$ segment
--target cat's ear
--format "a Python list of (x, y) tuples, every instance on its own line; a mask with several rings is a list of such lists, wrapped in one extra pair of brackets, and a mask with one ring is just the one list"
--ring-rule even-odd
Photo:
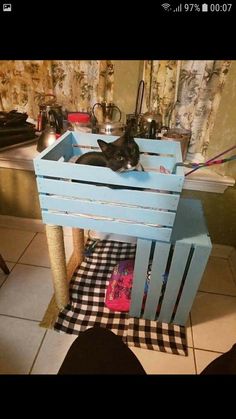
[(97, 140), (97, 142), (99, 146), (103, 153), (106, 157), (110, 157), (110, 155), (114, 152), (113, 145), (109, 143), (105, 143), (107, 142), (102, 140)]
[(133, 141), (134, 139), (134, 133), (135, 133), (133, 125), (130, 123), (129, 123), (126, 128), (125, 131), (124, 136), (126, 140), (128, 140)]
[(102, 152), (106, 153), (108, 151), (109, 145), (109, 144), (104, 141), (100, 139), (98, 139), (97, 142), (99, 146), (102, 151)]

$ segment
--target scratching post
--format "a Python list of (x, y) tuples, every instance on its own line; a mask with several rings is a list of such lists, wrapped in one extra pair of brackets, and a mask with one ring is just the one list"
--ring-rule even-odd
[(77, 263), (77, 266), (80, 265), (84, 257), (84, 229), (74, 228), (72, 230), (73, 237), (73, 241), (74, 251)]
[(53, 277), (53, 281), (55, 293), (56, 303), (59, 309), (63, 309), (67, 304), (69, 300), (69, 295), (67, 277), (66, 263), (64, 243), (63, 230), (61, 226), (47, 224), (46, 227), (46, 231), (50, 260), (52, 271)]

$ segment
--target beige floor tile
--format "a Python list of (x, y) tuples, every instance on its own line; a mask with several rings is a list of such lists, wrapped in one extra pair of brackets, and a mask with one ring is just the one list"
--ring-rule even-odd
[[(50, 267), (50, 264), (47, 243), (46, 234), (42, 233), (38, 233), (29, 246), (26, 251), (20, 259), (19, 262), (22, 263), (29, 264), (46, 267)], [(71, 254), (72, 254), (73, 248), (72, 240), (71, 236), (64, 236), (65, 249), (67, 262)]]
[(193, 353), (193, 349), (189, 348), (188, 351), (188, 356), (173, 355), (157, 351), (148, 350), (129, 346), (130, 348), (139, 360), (147, 374), (195, 374), (195, 367)]
[(28, 319), (40, 321), (44, 314), (51, 298), (53, 294), (53, 289), (50, 269), (46, 268), (17, 264), (16, 265), (6, 281), (2, 286), (0, 290), (0, 314), (5, 314)]
[(21, 319), (12, 318), (0, 315), (0, 374), (29, 374), (32, 365), (45, 332), (45, 330), (39, 327), (38, 323)]
[(200, 350), (195, 349), (195, 355), (197, 371), (197, 374), (200, 374), (204, 369), (207, 366), (215, 359), (219, 357), (221, 354), (219, 353), (211, 352)]
[(189, 347), (193, 347), (193, 342), (192, 335), (191, 326), (190, 319), (189, 317), (188, 321), (185, 326), (186, 328), (187, 345)]
[(76, 338), (76, 335), (63, 334), (52, 330), (48, 330), (45, 338), (40, 350), (33, 368), (31, 374), (57, 374), (58, 371), (71, 345)]
[(218, 293), (223, 294), (236, 296), (236, 285), (233, 279), (232, 273), (229, 264), (228, 260), (222, 258), (210, 257), (204, 274), (199, 288), (200, 291), (205, 291)]
[[(5, 274), (0, 267), (0, 286), (1, 286), (8, 276), (8, 274)], [(11, 262), (5, 261), (7, 266), (10, 272), (12, 269), (15, 265), (16, 264)]]
[(0, 228), (0, 251), (4, 259), (5, 260), (13, 262), (17, 262), (19, 258), (22, 254), (35, 235), (35, 233), (27, 231), (20, 230), (14, 229)]
[(226, 296), (199, 292), (197, 295), (193, 305), (191, 313), (194, 347), (201, 349), (206, 349), (212, 351), (227, 352), (236, 341), (236, 297)]

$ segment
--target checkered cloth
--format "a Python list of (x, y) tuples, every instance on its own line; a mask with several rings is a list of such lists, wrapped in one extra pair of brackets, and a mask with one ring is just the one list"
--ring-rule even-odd
[(96, 325), (101, 327), (108, 328), (121, 337), (127, 345), (166, 352), (181, 355), (187, 355), (187, 351), (185, 327), (130, 317), (128, 313), (110, 311), (104, 304), (106, 291), (110, 277), (116, 264), (122, 260), (135, 258), (136, 245), (128, 243), (119, 242), (104, 240), (99, 241), (90, 254), (89, 249), (93, 242), (92, 240), (88, 240), (84, 260), (80, 266), (75, 272), (70, 284), (70, 302), (64, 310), (60, 312), (57, 320), (54, 325), (54, 329), (60, 332), (79, 335), (80, 332), (92, 327)]

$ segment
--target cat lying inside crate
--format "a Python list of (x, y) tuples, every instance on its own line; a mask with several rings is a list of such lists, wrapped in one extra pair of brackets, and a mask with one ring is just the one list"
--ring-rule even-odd
[(81, 164), (98, 166), (107, 167), (116, 172), (121, 172), (133, 170), (143, 170), (139, 160), (140, 156), (139, 148), (133, 137), (126, 133), (125, 134), (114, 141), (115, 142), (108, 143), (103, 140), (99, 139), (97, 141), (100, 148), (101, 152), (92, 151), (84, 154), (77, 159), (74, 163)]
[[(112, 142), (108, 143), (103, 140), (99, 139), (97, 141), (100, 148), (102, 152), (92, 151), (84, 154), (78, 157), (73, 163), (105, 167), (107, 167), (116, 172), (137, 171), (145, 171), (140, 161), (140, 154), (139, 147), (132, 136), (127, 132), (124, 135)], [(128, 187), (113, 185), (109, 185), (110, 188), (115, 189), (132, 189)], [(170, 173), (170, 171), (164, 167), (160, 166), (159, 170), (157, 169), (160, 173)], [(141, 188), (132, 188), (138, 190), (144, 190)], [(83, 183), (87, 183), (84, 180)]]

